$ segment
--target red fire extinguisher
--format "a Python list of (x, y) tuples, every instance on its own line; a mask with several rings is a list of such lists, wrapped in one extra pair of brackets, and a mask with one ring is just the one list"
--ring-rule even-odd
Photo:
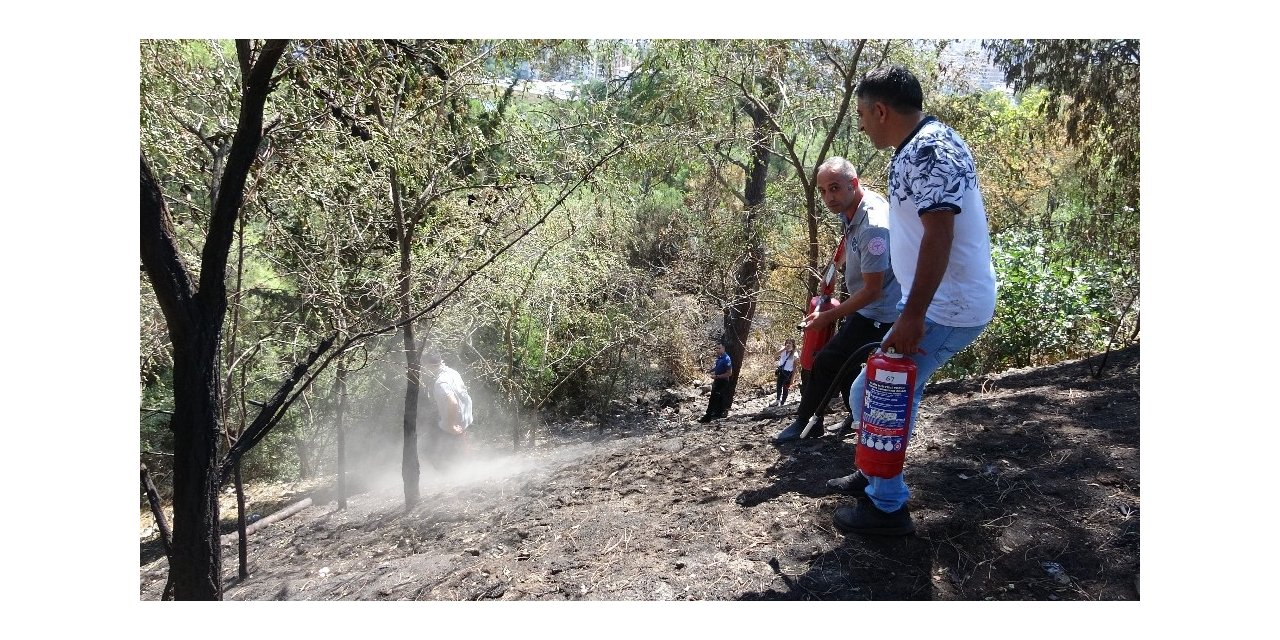
[[(802, 325), (802, 346), (799, 361), (800, 366), (807, 371), (812, 369), (814, 360), (818, 351), (822, 349), (834, 334), (836, 327), (836, 323), (829, 323), (820, 329), (811, 328), (806, 325)], [(819, 295), (810, 298), (806, 312), (806, 316), (817, 310), (824, 312), (839, 306), (827, 295)]]
[(910, 433), (917, 368), (913, 360), (897, 353), (891, 348), (886, 352), (878, 350), (867, 360), (866, 383), (860, 429), (855, 452), (855, 464), (865, 475), (883, 478), (890, 478), (902, 472)]
[[(843, 258), (844, 250), (847, 234), (841, 240), (822, 278), (822, 286), (819, 295), (810, 298), (806, 310), (806, 317), (815, 311), (826, 312), (838, 306), (837, 302), (833, 300), (835, 277), (838, 266)], [(824, 347), (836, 331), (836, 323), (829, 323), (821, 329), (813, 329), (803, 322), (796, 327), (804, 332), (799, 360), (800, 367), (806, 371), (811, 370), (817, 353)]]

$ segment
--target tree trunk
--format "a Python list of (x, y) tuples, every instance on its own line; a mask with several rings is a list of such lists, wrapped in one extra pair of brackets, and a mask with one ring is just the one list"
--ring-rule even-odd
[(345, 440), (344, 421), (346, 405), (346, 380), (347, 370), (345, 364), (345, 359), (340, 359), (338, 365), (335, 378), (335, 392), (337, 404), (335, 422), (337, 457), (337, 480), (338, 506), (339, 510), (347, 509), (347, 489), (345, 475)]
[[(403, 345), (406, 361), (406, 388), (403, 418), (402, 474), (406, 511), (419, 501), (419, 488), (420, 468), (417, 453), (417, 435), (416, 430), (418, 401), (420, 390), (420, 356), (417, 348), (412, 321), (402, 327)], [(414, 222), (407, 217), (402, 203), (400, 186), (396, 172), (392, 170), (390, 174), (391, 192), (396, 219), (397, 238), (400, 251), (399, 278), (399, 295), (402, 317), (408, 319), (412, 313), (411, 285), (412, 279), (411, 262)]]
[(726, 349), (733, 363), (734, 371), (725, 390), (721, 406), (726, 410), (731, 406), (736, 393), (736, 387), (743, 366), (747, 343), (753, 322), (757, 298), (761, 284), (761, 267), (764, 262), (765, 249), (763, 235), (759, 227), (759, 217), (764, 207), (771, 131), (767, 113), (749, 101), (743, 101), (743, 107), (752, 118), (754, 143), (751, 149), (750, 170), (747, 175), (744, 192), (746, 204), (744, 225), (748, 248), (746, 257), (736, 273), (733, 302), (724, 310), (724, 328)]
[[(232, 394), (232, 379), (235, 373), (231, 370), (236, 354), (237, 342), (240, 326), (240, 314), (243, 289), (244, 251), (244, 233), (245, 215), (238, 215), (237, 242), (236, 284), (233, 296), (231, 325), (226, 358), (228, 369), (224, 392), (228, 396)], [(222, 417), (228, 451), (243, 433), (247, 418), (246, 403), (247, 374), (248, 362), (245, 362), (240, 371), (240, 384), (238, 389), (239, 411), (238, 419), (234, 423), (229, 420), (230, 397), (223, 398)], [(238, 540), (238, 576), (241, 581), (248, 579), (247, 562), (247, 536), (245, 532), (245, 497), (240, 463), (236, 462), (234, 482), (236, 498)]]
[(221, 565), (217, 492), (219, 481), (217, 453), (221, 422), (221, 386), (219, 346), (227, 304), (225, 280), (228, 256), (236, 221), (240, 212), (247, 177), (262, 139), (263, 113), (275, 67), (288, 41), (274, 39), (263, 44), (254, 63), (249, 41), (237, 41), (237, 48), (245, 64), (238, 125), (217, 192), (202, 253), (198, 288), (178, 251), (171, 219), (158, 182), (144, 159), (140, 157), (140, 251), (143, 264), (166, 319), (173, 350), (174, 413), (170, 424), (174, 437), (174, 525), (171, 567), (176, 600), (221, 600)]
[(249, 573), (247, 569), (247, 537), (245, 517), (245, 497), (240, 463), (238, 461), (235, 466), (235, 490), (237, 502), (238, 555), (238, 575), (241, 581), (249, 579)]
[(166, 578), (166, 583), (160, 600), (165, 601), (171, 600), (173, 587), (171, 533), (163, 512), (161, 502), (157, 491), (150, 478), (149, 472), (145, 464), (140, 464), (140, 477), (142, 486), (147, 496), (149, 504), (156, 522), (165, 556), (170, 567), (170, 571)]
[(178, 600), (221, 600), (221, 546), (217, 535), (219, 519), (217, 461), (220, 405), (218, 349), (222, 312), (218, 309), (206, 316), (190, 341), (174, 341), (174, 387), (175, 409), (172, 425), (174, 433), (174, 527), (172, 572), (174, 583), (174, 597)]
[(140, 464), (140, 478), (142, 487), (145, 492), (157, 526), (163, 548), (166, 556), (171, 556), (171, 533), (163, 512), (158, 492), (150, 478), (149, 472), (145, 464)]
[(523, 432), (520, 414), (520, 408), (518, 403), (514, 403), (514, 417), (512, 423), (512, 436), (513, 452), (520, 450)]
[(419, 488), (420, 468), (417, 453), (417, 435), (416, 431), (418, 402), (420, 390), (420, 357), (416, 349), (414, 333), (411, 324), (404, 326), (403, 335), (406, 363), (406, 389), (404, 407), (402, 463), (402, 478), (404, 486), (405, 506), (407, 510), (419, 501)]

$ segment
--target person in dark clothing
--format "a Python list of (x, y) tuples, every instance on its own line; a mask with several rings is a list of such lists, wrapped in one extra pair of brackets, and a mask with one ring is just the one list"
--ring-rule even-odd
[(729, 380), (733, 374), (732, 360), (725, 350), (723, 344), (716, 343), (715, 348), (716, 360), (714, 366), (706, 371), (711, 375), (712, 383), (708, 405), (705, 415), (698, 421), (705, 423), (713, 419), (727, 417), (727, 391)]

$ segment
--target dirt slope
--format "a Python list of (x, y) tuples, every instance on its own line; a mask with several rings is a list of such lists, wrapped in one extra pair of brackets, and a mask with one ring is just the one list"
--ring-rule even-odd
[[(565, 434), (530, 452), (489, 456), (448, 478), (425, 474), (421, 504), (407, 513), (395, 484), (354, 496), (344, 512), (321, 491), (314, 505), (249, 537), (250, 579), (237, 580), (235, 544), (223, 545), (226, 600), (666, 600), (809, 599), (842, 600), (1135, 600), (1139, 598), (1139, 353), (1136, 347), (1111, 355), (1101, 380), (1088, 375), (1097, 358), (967, 381), (946, 381), (930, 386), (906, 463), (917, 535), (887, 539), (843, 534), (832, 526), (831, 514), (846, 498), (827, 492), (825, 480), (851, 471), (853, 441), (827, 437), (774, 447), (767, 438), (789, 420), (796, 405), (767, 410), (765, 390), (742, 389), (728, 420), (697, 424), (705, 396), (666, 407), (642, 399), (638, 414), (621, 418), (590, 441), (574, 441)], [(141, 600), (159, 599), (167, 569), (153, 540), (142, 545)], [(595, 430), (566, 424), (563, 434)]]

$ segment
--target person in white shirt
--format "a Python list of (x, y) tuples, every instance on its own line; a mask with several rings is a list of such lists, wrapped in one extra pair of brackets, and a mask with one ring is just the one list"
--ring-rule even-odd
[(435, 429), (429, 429), (425, 435), (428, 445), (428, 460), (439, 469), (447, 469), (469, 450), (467, 430), (472, 423), (472, 400), (459, 373), (444, 364), (440, 352), (432, 350), (423, 355), (424, 378), (431, 383), (431, 394), (436, 404), (438, 419)]
[(794, 339), (787, 339), (783, 347), (778, 354), (779, 358), (775, 372), (776, 380), (775, 406), (782, 406), (786, 401), (792, 381), (798, 355)]

